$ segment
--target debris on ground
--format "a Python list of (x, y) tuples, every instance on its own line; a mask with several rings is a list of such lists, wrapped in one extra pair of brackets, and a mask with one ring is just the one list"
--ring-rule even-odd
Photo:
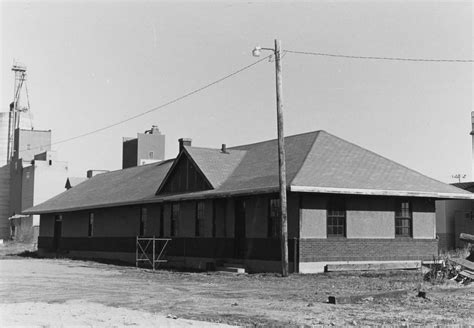
[(468, 243), (467, 250), (469, 254), (466, 258), (459, 257), (459, 255), (453, 257), (448, 254), (441, 256), (436, 259), (434, 258), (432, 262), (429, 266), (429, 271), (424, 276), (424, 280), (436, 284), (442, 283), (446, 280), (455, 281), (463, 285), (467, 285), (474, 281), (474, 257), (474, 253), (472, 244), (474, 243), (474, 235), (464, 233), (460, 233), (460, 240)]
[(166, 316), (166, 318), (177, 319), (179, 318), (175, 315), (169, 314)]

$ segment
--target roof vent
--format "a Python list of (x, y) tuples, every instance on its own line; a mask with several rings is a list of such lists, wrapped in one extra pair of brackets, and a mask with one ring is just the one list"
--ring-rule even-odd
[(226, 144), (222, 144), (221, 151), (223, 153), (228, 154), (228, 153), (227, 149)]

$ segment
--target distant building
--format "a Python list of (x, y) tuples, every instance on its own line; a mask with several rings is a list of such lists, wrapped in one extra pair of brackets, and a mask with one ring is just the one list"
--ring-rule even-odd
[(55, 153), (51, 151), (51, 131), (32, 130), (16, 129), (13, 156), (10, 163), (10, 172), (9, 195), (10, 202), (9, 207), (10, 232), (8, 237), (21, 242), (36, 242), (39, 228), (39, 216), (35, 215), (22, 215), (22, 210), (43, 202), (60, 193), (64, 190), (64, 183), (68, 174), (68, 167), (66, 162), (57, 161)]
[(10, 235), (10, 224), (8, 218), (10, 215), (9, 207), (10, 201), (10, 193), (9, 189), (10, 183), (10, 169), (7, 158), (8, 139), (9, 113), (7, 112), (0, 112), (0, 239), (8, 239)]
[[(439, 239), (439, 247), (441, 251), (446, 251), (462, 247), (466, 244), (459, 239), (460, 233), (474, 234), (474, 201), (470, 200), (444, 200), (436, 202), (436, 223), (437, 235)], [(472, 175), (474, 179), (474, 110), (471, 114), (471, 122), (472, 128), (470, 133), (472, 142), (472, 166), (473, 170)], [(465, 190), (474, 194), (474, 182), (461, 182), (452, 184), (452, 185)]]
[(136, 138), (123, 137), (123, 145), (122, 168), (127, 168), (156, 162), (164, 160), (165, 152), (165, 135), (161, 134), (157, 126), (152, 126), (152, 128), (144, 133), (138, 133)]
[(1, 167), (7, 164), (8, 160), (7, 152), (8, 138), (9, 116), (10, 114), (7, 112), (0, 112), (0, 167)]
[(39, 217), (35, 215), (23, 215), (21, 211), (25, 209), (45, 201), (63, 191), (64, 182), (67, 176), (67, 163), (56, 160), (55, 154), (51, 150), (51, 130), (34, 130), (26, 83), (27, 78), (26, 66), (16, 63), (11, 67), (15, 75), (14, 90), (14, 98), (9, 107), (9, 112), (0, 113), (0, 239), (12, 239), (27, 242), (36, 242), (38, 233)]

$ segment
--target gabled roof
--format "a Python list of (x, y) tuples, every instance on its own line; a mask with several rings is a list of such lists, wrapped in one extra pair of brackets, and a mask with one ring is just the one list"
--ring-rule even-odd
[[(181, 180), (179, 175), (188, 174), (180, 171), (178, 166), (187, 166), (190, 161), (195, 168), (197, 174), (202, 181), (204, 185), (202, 190), (208, 190), (213, 188), (213, 187), (207, 176), (203, 174), (200, 167), (195, 163), (194, 159), (190, 156), (186, 150), (184, 150), (179, 153), (178, 157), (174, 160), (170, 168), (162, 180), (156, 193), (157, 195), (163, 193), (169, 193), (170, 187), (171, 186), (174, 178), (178, 176), (178, 180), (174, 180), (176, 182)], [(186, 180), (188, 179), (186, 176)]]
[(234, 150), (224, 153), (219, 149), (214, 149), (184, 146), (185, 150), (208, 179), (214, 189), (219, 188), (229, 177), (240, 163), (246, 154), (246, 151)]
[[(124, 205), (212, 197), (223, 197), (240, 194), (248, 194), (264, 192), (277, 192), (279, 188), (277, 139), (257, 143), (228, 148), (226, 153), (222, 153), (220, 149), (199, 148), (185, 146), (183, 152), (192, 159), (214, 189), (209, 190), (177, 194), (154, 194), (163, 183), (165, 176), (170, 176), (173, 160), (115, 171), (98, 175), (51, 199), (46, 202), (24, 212), (32, 214)], [(474, 199), (474, 194), (430, 178), (422, 174), (365, 149), (323, 131), (315, 131), (285, 138), (287, 185), (291, 191), (306, 192), (425, 197), (443, 199), (453, 198), (464, 199)]]

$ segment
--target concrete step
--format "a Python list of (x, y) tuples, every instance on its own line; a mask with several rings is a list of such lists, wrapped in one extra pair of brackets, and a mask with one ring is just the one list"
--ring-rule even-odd
[(232, 266), (223, 266), (222, 267), (218, 267), (217, 266), (216, 271), (226, 272), (237, 273), (245, 273), (245, 268)]
[(326, 266), (326, 271), (330, 272), (343, 271), (377, 271), (384, 270), (419, 269), (421, 265), (421, 261), (399, 261), (395, 262), (369, 263), (348, 263), (332, 264), (328, 263)]

